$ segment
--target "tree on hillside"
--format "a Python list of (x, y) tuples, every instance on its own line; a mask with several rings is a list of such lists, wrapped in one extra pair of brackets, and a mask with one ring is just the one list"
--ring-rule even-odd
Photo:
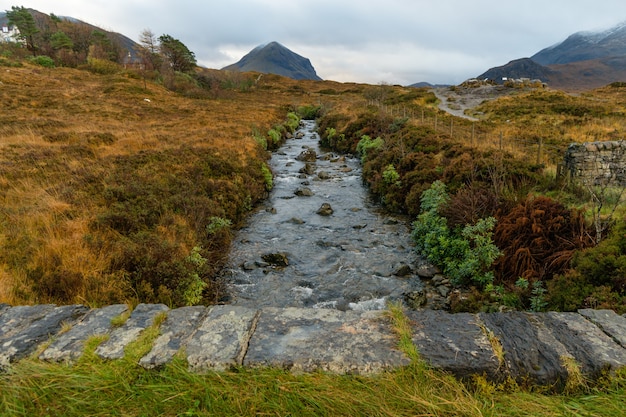
[(118, 62), (121, 54), (121, 49), (118, 44), (111, 39), (107, 34), (99, 30), (96, 29), (91, 32), (90, 40), (89, 53), (88, 57), (91, 58), (109, 60), (114, 62)]
[(39, 31), (35, 21), (31, 13), (26, 8), (22, 7), (13, 6), (11, 11), (6, 10), (6, 15), (10, 24), (16, 26), (19, 31), (18, 39), (24, 41), (28, 50), (36, 55), (37, 48), (35, 44), (35, 36)]
[(196, 62), (195, 54), (188, 49), (180, 40), (176, 39), (169, 35), (165, 34), (159, 37), (160, 44), (159, 50), (172, 70), (182, 72), (188, 72), (194, 69)]
[(145, 29), (140, 33), (139, 40), (139, 45), (136, 51), (145, 70), (157, 70), (161, 67), (162, 59), (159, 53), (159, 42), (155, 34), (149, 29)]

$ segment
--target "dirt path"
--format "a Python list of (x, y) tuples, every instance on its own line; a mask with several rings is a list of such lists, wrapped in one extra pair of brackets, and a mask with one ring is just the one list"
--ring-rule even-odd
[(483, 85), (475, 87), (468, 87), (462, 86), (434, 88), (432, 91), (440, 101), (439, 108), (455, 116), (462, 117), (471, 120), (479, 120), (475, 117), (469, 115), (470, 111), (474, 109), (484, 102), (490, 100), (503, 96), (511, 94), (511, 89), (503, 86)]

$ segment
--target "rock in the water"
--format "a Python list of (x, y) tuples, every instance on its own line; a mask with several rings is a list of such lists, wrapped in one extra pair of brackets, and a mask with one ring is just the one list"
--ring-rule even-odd
[(312, 149), (307, 149), (303, 151), (296, 157), (296, 160), (304, 162), (315, 162), (317, 159), (317, 153)]
[(331, 178), (330, 174), (328, 172), (324, 171), (320, 171), (317, 176), (320, 180), (327, 180)]
[(285, 267), (289, 265), (288, 256), (284, 253), (268, 253), (270, 254), (266, 254), (262, 255), (262, 259), (266, 262), (271, 265), (282, 267)]
[(314, 193), (310, 188), (306, 187), (301, 187), (297, 189), (296, 189), (294, 193), (295, 195), (303, 197), (309, 197), (314, 195)]
[(394, 271), (393, 275), (400, 277), (404, 277), (410, 275), (412, 272), (412, 270), (410, 266), (405, 264), (403, 265), (402, 265)]
[(316, 213), (319, 215), (324, 216), (331, 216), (334, 212), (331, 205), (328, 203), (323, 203)]
[(437, 289), (438, 293), (443, 297), (447, 297), (450, 291), (450, 288), (445, 285), (441, 285), (437, 287)]
[[(315, 174), (316, 168), (315, 164), (309, 163), (308, 162), (298, 171), (302, 174), (311, 175)], [(306, 176), (302, 177), (305, 178), (306, 178)]]
[(404, 300), (408, 307), (412, 309), (418, 309), (424, 306), (427, 302), (427, 298), (426, 294), (424, 290), (415, 290), (417, 291), (412, 291), (404, 294)]
[(244, 271), (251, 271), (257, 269), (257, 266), (255, 262), (251, 261), (245, 261), (241, 266)]
[(436, 275), (442, 273), (439, 269), (434, 266), (430, 265), (421, 265), (417, 270), (417, 275), (421, 278), (427, 279), (431, 279)]
[(303, 139), (304, 137), (304, 133), (300, 131), (296, 133), (295, 138), (296, 139)]

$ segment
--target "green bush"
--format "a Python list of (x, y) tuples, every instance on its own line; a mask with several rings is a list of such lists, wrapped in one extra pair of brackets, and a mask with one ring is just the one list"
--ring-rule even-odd
[(270, 191), (273, 187), (273, 176), (271, 171), (266, 164), (262, 164), (261, 169), (265, 182), (267, 192), (268, 191)]
[(47, 68), (51, 68), (55, 67), (55, 63), (53, 59), (49, 57), (44, 55), (39, 55), (41, 56), (36, 56), (31, 58), (30, 61), (34, 64)]
[(291, 133), (295, 132), (299, 126), (300, 122), (300, 117), (295, 113), (291, 112), (287, 114), (287, 119), (285, 123), (285, 126), (287, 130)]
[(268, 136), (270, 140), (269, 139), (268, 146), (272, 149), (273, 149), (279, 146), (282, 140), (282, 136), (280, 132), (275, 128), (273, 128), (268, 131)]
[(229, 220), (221, 217), (215, 216), (211, 216), (209, 219), (209, 223), (206, 228), (208, 235), (214, 235), (224, 229), (228, 229), (233, 223)]
[(92, 72), (103, 75), (108, 75), (117, 73), (120, 69), (119, 65), (111, 61), (106, 60), (102, 59), (90, 58), (88, 60), (87, 69)]
[(380, 137), (375, 138), (377, 139), (372, 140), (370, 136), (366, 135), (363, 135), (357, 145), (356, 150), (361, 156), (361, 161), (364, 162), (366, 161), (368, 156), (368, 152), (379, 149), (384, 143), (383, 139)]
[(430, 188), (422, 193), (421, 202), (421, 213), (413, 224), (412, 236), (419, 254), (426, 257), (429, 261), (441, 268), (443, 272), (455, 285), (476, 284), (482, 288), (493, 282), (494, 275), (491, 269), (492, 263), (502, 254), (492, 242), (492, 231), (495, 225), (495, 218), (491, 217), (480, 220), (473, 225), (468, 225), (451, 230), (447, 224), (447, 220), (438, 213), (439, 208), (449, 199), (444, 182), (435, 181)]
[(298, 107), (297, 112), (303, 120), (314, 120), (318, 117), (321, 112), (322, 108), (322, 106), (316, 106), (310, 105), (308, 106), (302, 106)]
[(384, 182), (388, 185), (396, 185), (401, 186), (400, 177), (393, 164), (389, 164), (385, 169), (382, 174)]
[[(199, 304), (202, 300), (202, 292), (207, 287), (207, 283), (200, 278), (200, 274), (207, 261), (208, 260), (200, 255), (201, 247), (194, 247), (189, 255), (184, 259), (188, 267), (188, 274), (182, 278), (180, 283), (177, 289), (185, 305), (189, 306)], [(226, 220), (229, 226), (230, 221)]]

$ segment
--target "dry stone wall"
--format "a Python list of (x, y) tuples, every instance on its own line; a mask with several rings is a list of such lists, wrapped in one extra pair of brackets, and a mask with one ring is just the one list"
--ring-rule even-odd
[[(274, 308), (252, 308), (237, 306), (188, 307), (172, 309), (160, 304), (141, 304), (134, 309), (124, 324), (114, 326), (115, 318), (128, 312), (127, 305), (115, 305), (93, 310), (82, 306), (9, 306), (0, 304), (0, 372), (7, 371), (18, 361), (38, 351), (38, 360), (71, 364), (82, 356), (86, 340), (95, 335), (109, 335), (94, 352), (102, 359), (115, 360), (123, 356), (125, 347), (134, 340), (160, 316), (160, 336), (155, 340), (151, 351), (138, 362), (146, 369), (157, 369), (164, 366), (177, 355), (183, 355), (191, 372), (223, 371), (235, 367), (276, 367), (299, 372), (322, 371), (347, 374), (371, 374), (408, 365), (410, 361), (397, 347), (398, 341), (388, 317), (381, 311), (343, 311), (332, 309)], [(581, 310), (576, 313), (543, 313), (509, 312), (471, 314), (467, 313), (453, 314), (438, 310), (410, 310), (407, 314), (412, 324), (412, 339), (423, 360), (462, 379), (482, 374), (492, 380), (500, 381), (512, 378), (524, 383), (530, 381), (541, 385), (562, 386), (569, 376), (565, 358), (575, 362), (588, 378), (598, 378), (605, 372), (626, 366), (626, 318), (610, 310)]]
[(565, 154), (564, 163), (566, 172), (571, 179), (580, 179), (591, 185), (602, 185), (607, 184), (622, 185), (626, 185), (626, 141), (607, 141), (603, 142), (578, 143), (570, 144)]

